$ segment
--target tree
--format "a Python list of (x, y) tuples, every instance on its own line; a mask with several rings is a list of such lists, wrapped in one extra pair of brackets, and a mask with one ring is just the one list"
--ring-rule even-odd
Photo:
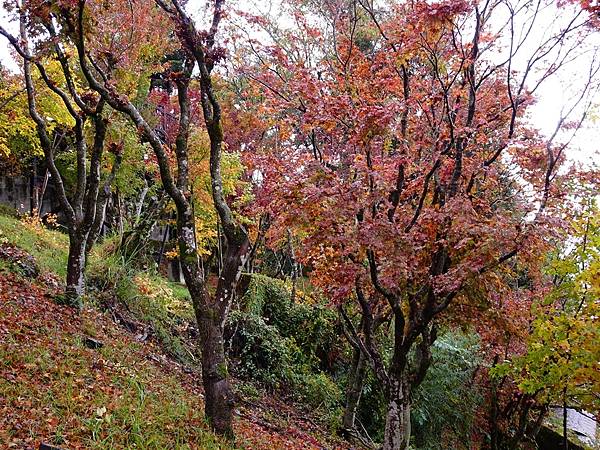
[(600, 248), (599, 217), (597, 207), (591, 205), (573, 224), (572, 241), (562, 246), (552, 254), (546, 268), (546, 275), (552, 279), (552, 287), (540, 302), (533, 305), (534, 318), (526, 350), (513, 358), (511, 362), (500, 365), (493, 370), (496, 377), (510, 375), (524, 394), (530, 396), (542, 405), (558, 405), (596, 412), (600, 410), (600, 402), (595, 393), (600, 391), (600, 371), (597, 366), (600, 359), (600, 329), (597, 322), (600, 315), (599, 292)]
[[(113, 143), (111, 148), (114, 155), (114, 161), (110, 173), (102, 180), (101, 173), (108, 122), (105, 116), (106, 102), (79, 89), (75, 70), (70, 63), (65, 49), (58, 42), (43, 46), (32, 54), (28, 44), (31, 33), (37, 35), (39, 28), (44, 29), (51, 39), (58, 38), (52, 19), (41, 11), (28, 11), (16, 4), (19, 16), (20, 33), (18, 39), (1, 26), (0, 33), (5, 36), (23, 61), (23, 77), (27, 98), (28, 112), (35, 125), (38, 139), (67, 224), (69, 240), (66, 287), (66, 300), (71, 305), (79, 307), (85, 286), (84, 277), (86, 257), (98, 234), (103, 222), (106, 197), (103, 193), (109, 188), (120, 164), (121, 156), (118, 144)], [(41, 79), (68, 113), (69, 124), (63, 127), (49, 124), (50, 120), (39, 110), (37, 90), (32, 71), (32, 65), (36, 68)], [(74, 194), (69, 199), (63, 178), (56, 165), (56, 150), (62, 146), (72, 146), (76, 153), (76, 185)], [(61, 68), (51, 73), (59, 78), (52, 78), (48, 66), (54, 67), (51, 58), (55, 58)], [(86, 135), (91, 120), (91, 139)], [(87, 151), (91, 140), (91, 152)]]
[[(564, 160), (566, 141), (558, 144), (557, 137), (566, 124), (568, 110), (561, 117), (555, 135), (547, 140), (526, 123), (525, 115), (539, 85), (574, 56), (574, 50), (585, 38), (586, 14), (578, 10), (559, 30), (547, 30), (545, 41), (524, 56), (529, 31), (538, 25), (538, 13), (546, 3), (512, 5), (508, 2), (414, 2), (393, 4), (388, 11), (376, 11), (370, 2), (330, 2), (323, 3), (334, 26), (319, 17), (311, 16), (294, 2), (291, 7), (297, 28), (254, 53), (254, 58), (241, 69), (263, 92), (266, 113), (281, 118), (277, 130), (280, 146), (275, 152), (265, 149), (257, 154), (263, 177), (262, 201), (275, 219), (273, 231), (293, 227), (303, 240), (297, 256), (311, 269), (312, 280), (342, 306), (349, 298), (356, 303), (366, 327), (345, 320), (352, 340), (370, 363), (385, 392), (388, 405), (383, 448), (404, 450), (409, 445), (411, 396), (428, 371), (439, 322), (448, 318), (451, 305), (476, 302), (469, 292), (477, 291), (489, 303), (509, 287), (499, 282), (498, 272), (517, 255), (535, 284), (539, 279), (539, 255), (548, 245), (547, 237), (563, 215), (566, 176), (558, 171)], [(393, 354), (387, 362), (372, 330), (377, 317), (388, 312), (392, 315)], [(368, 36), (375, 36), (370, 43), (357, 40), (357, 24), (366, 14), (370, 21)], [(598, 69), (594, 61), (578, 102), (586, 104), (590, 83)], [(509, 51), (499, 63), (487, 56), (506, 41)], [(507, 13), (507, 22), (497, 29), (492, 18)], [(525, 62), (523, 70), (516, 71), (517, 57)], [(568, 124), (573, 130), (581, 126), (581, 119)], [(251, 21), (260, 25), (264, 22), (257, 17)]]
[[(0, 156), (7, 166), (12, 166), (17, 173), (22, 167), (23, 162), (37, 156), (43, 156), (39, 143), (35, 126), (29, 115), (27, 103), (26, 92), (22, 78), (2, 69), (0, 85)], [(48, 115), (56, 118), (58, 110)]]
[[(223, 327), (232, 303), (243, 266), (252, 251), (247, 229), (237, 220), (225, 196), (221, 168), (222, 151), (224, 139), (222, 109), (213, 85), (213, 69), (225, 54), (216, 43), (216, 36), (223, 14), (223, 0), (215, 1), (210, 28), (206, 31), (198, 31), (178, 0), (149, 2), (143, 7), (144, 14), (128, 14), (127, 2), (108, 3), (80, 0), (76, 2), (50, 2), (54, 16), (61, 24), (61, 38), (74, 47), (82, 75), (91, 89), (101, 95), (101, 100), (127, 117), (154, 152), (164, 189), (175, 204), (177, 215), (178, 250), (186, 284), (191, 296), (199, 328), (202, 351), (202, 367), (206, 415), (213, 429), (222, 435), (233, 436), (232, 421), (234, 400), (228, 375), (223, 343)], [(177, 70), (170, 70), (170, 81), (176, 86), (177, 108), (170, 116), (176, 125), (176, 138), (172, 145), (164, 141), (164, 134), (151, 125), (150, 118), (156, 118), (159, 112), (145, 110), (129, 98), (128, 84), (111, 78), (113, 69), (135, 79), (159, 72), (155, 68), (148, 70), (142, 65), (131, 66), (129, 52), (141, 51), (130, 42), (119, 54), (112, 48), (102, 48), (100, 44), (110, 41), (114, 30), (124, 26), (122, 17), (130, 17), (135, 26), (131, 33), (144, 33), (144, 39), (158, 46), (164, 42), (181, 53), (181, 63)], [(195, 237), (194, 201), (190, 187), (190, 130), (194, 106), (199, 106), (202, 122), (207, 133), (210, 150), (209, 159), (212, 203), (227, 242), (215, 292), (209, 292), (208, 272), (204, 269)], [(169, 52), (150, 48), (152, 54), (165, 55)], [(171, 39), (171, 30), (175, 31), (175, 40)], [(195, 81), (200, 89), (194, 90)], [(199, 76), (194, 75), (197, 68)]]

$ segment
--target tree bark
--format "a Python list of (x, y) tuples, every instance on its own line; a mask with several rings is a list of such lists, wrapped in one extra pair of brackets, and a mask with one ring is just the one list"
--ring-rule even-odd
[(32, 170), (30, 177), (30, 215), (33, 216), (35, 212), (39, 217), (38, 211), (39, 207), (39, 200), (38, 193), (39, 195), (39, 190), (36, 185), (37, 171), (37, 157), (33, 157)]
[(177, 222), (178, 242), (182, 269), (188, 289), (192, 298), (201, 341), (203, 387), (205, 392), (205, 414), (213, 431), (228, 438), (233, 438), (233, 413), (235, 401), (228, 374), (223, 335), (224, 325), (241, 274), (241, 270), (249, 253), (249, 241), (246, 239), (240, 242), (229, 242), (223, 269), (220, 274), (215, 294), (211, 295), (206, 288), (206, 277), (197, 254), (197, 246), (194, 234), (194, 219), (191, 206), (185, 208), (178, 207)]
[(202, 348), (202, 376), (205, 395), (205, 413), (213, 430), (219, 434), (230, 438), (234, 436), (232, 425), (233, 421), (234, 397), (229, 380), (223, 340), (223, 331), (217, 311), (209, 308), (203, 316), (197, 318), (199, 326), (200, 337), (203, 343)]
[(98, 192), (96, 199), (95, 211), (88, 236), (86, 240), (86, 259), (93, 246), (101, 234), (106, 220), (107, 205), (111, 196), (111, 186), (122, 163), (122, 153), (117, 153), (110, 173), (104, 183), (102, 187)]
[(353, 359), (351, 372), (346, 392), (346, 400), (342, 423), (343, 429), (346, 430), (351, 430), (355, 428), (355, 419), (357, 410), (360, 400), (366, 372), (366, 361), (364, 356), (360, 349), (355, 348), (353, 352)]
[(85, 281), (84, 276), (86, 257), (86, 236), (83, 236), (78, 233), (72, 233), (70, 236), (69, 250), (67, 268), (67, 283), (65, 293), (67, 303), (71, 306), (81, 308), (82, 297), (85, 291)]
[(383, 450), (408, 450), (409, 446), (411, 432), (410, 413), (410, 389), (404, 381), (405, 377), (401, 374), (390, 379), (388, 390), (388, 402), (384, 435)]
[(135, 214), (134, 223), (137, 223), (140, 219), (142, 212), (143, 207), (146, 196), (149, 191), (149, 185), (147, 180), (144, 175), (144, 186), (141, 193), (137, 203), (136, 208)]

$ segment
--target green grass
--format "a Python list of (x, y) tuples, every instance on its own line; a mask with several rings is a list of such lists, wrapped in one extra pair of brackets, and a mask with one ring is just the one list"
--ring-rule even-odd
[(0, 240), (5, 239), (33, 255), (40, 267), (44, 270), (54, 273), (62, 278), (66, 277), (66, 266), (68, 251), (68, 236), (58, 231), (49, 230), (41, 225), (31, 222), (25, 222), (13, 217), (4, 216), (0, 215)]
[[(164, 372), (152, 363), (146, 345), (119, 336), (123, 331), (110, 322), (97, 322), (97, 314), (87, 309), (72, 323), (68, 310), (61, 310), (55, 321), (44, 320), (34, 308), (48, 309), (42, 305), (47, 299), (32, 304), (32, 311), (9, 300), (0, 305), (0, 322), (8, 333), (0, 336), (0, 405), (5, 399), (12, 415), (0, 419), (0, 441), (7, 439), (37, 439), (43, 436), (46, 441), (59, 446), (77, 443), (91, 449), (143, 448), (148, 449), (177, 448), (227, 449), (232, 448), (208, 430), (198, 392), (191, 394), (177, 375)], [(93, 250), (88, 266), (88, 303), (96, 304), (102, 295), (117, 298), (136, 319), (148, 325), (166, 350), (181, 359), (186, 359), (190, 353), (174, 330), (180, 323), (193, 317), (187, 289), (152, 272), (148, 273), (130, 267), (114, 254), (115, 239), (108, 239)], [(0, 241), (16, 245), (33, 256), (41, 270), (65, 277), (69, 237), (59, 231), (48, 229), (36, 222), (0, 214)], [(83, 345), (82, 335), (92, 336), (104, 341), (105, 347), (92, 352)], [(11, 272), (25, 286), (32, 281), (22, 277), (12, 264), (0, 259), (0, 272)]]
[(183, 284), (177, 282), (169, 281), (167, 283), (170, 288), (173, 292), (174, 297), (179, 300), (184, 301), (188, 301), (190, 300), (190, 296), (186, 286)]

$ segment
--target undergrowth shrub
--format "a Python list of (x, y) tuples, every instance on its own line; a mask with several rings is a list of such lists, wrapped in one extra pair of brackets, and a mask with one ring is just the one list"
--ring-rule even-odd
[(253, 274), (247, 291), (241, 300), (241, 310), (248, 314), (262, 317), (269, 325), (274, 326), (282, 337), (293, 338), (295, 344), (302, 352), (303, 362), (313, 366), (317, 365), (322, 370), (334, 373), (336, 357), (340, 350), (339, 345), (339, 328), (336, 313), (330, 308), (318, 297), (306, 296), (301, 292), (296, 293), (296, 302), (292, 303), (291, 298), (291, 286), (284, 281), (257, 274)]
[(293, 360), (291, 347), (295, 345), (292, 339), (282, 337), (277, 327), (267, 324), (264, 318), (258, 315), (245, 313), (241, 311), (235, 311), (229, 316), (229, 321), (233, 335), (229, 342), (229, 354), (234, 359), (233, 370), (237, 376), (244, 379), (251, 379), (268, 385), (273, 388), (279, 388), (282, 383), (286, 384), (291, 382)]
[[(440, 335), (432, 347), (432, 363), (422, 384), (413, 392), (411, 410), (411, 425), (412, 431), (411, 448), (415, 450), (471, 449), (471, 440), (476, 431), (475, 419), (482, 401), (481, 391), (473, 380), (475, 371), (482, 361), (479, 350), (479, 341), (476, 334), (467, 332), (445, 330)], [(384, 429), (386, 406), (384, 394), (372, 370), (368, 369), (357, 416), (357, 420), (374, 441), (381, 441)], [(385, 335), (379, 337), (384, 341)]]
[(12, 217), (13, 218), (18, 218), (19, 216), (17, 209), (9, 205), (3, 204), (5, 203), (0, 203), (0, 216)]
[(329, 375), (323, 372), (311, 373), (299, 373), (295, 375), (294, 386), (296, 390), (295, 396), (304, 404), (310, 406), (312, 410), (321, 412), (329, 428), (333, 430), (339, 429), (343, 412), (343, 391), (339, 383)]
[(295, 399), (312, 408), (321, 410), (327, 416), (339, 416), (337, 409), (341, 405), (342, 392), (336, 381), (339, 370), (337, 355), (341, 354), (336, 314), (319, 300), (299, 294), (295, 303), (291, 301), (290, 286), (281, 280), (254, 274), (250, 282), (247, 291), (240, 301), (240, 308), (231, 313), (227, 325), (226, 334), (233, 373), (242, 379), (260, 382), (270, 389), (282, 389)]

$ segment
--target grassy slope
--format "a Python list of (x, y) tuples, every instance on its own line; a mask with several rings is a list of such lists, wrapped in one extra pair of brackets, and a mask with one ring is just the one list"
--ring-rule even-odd
[(68, 245), (68, 237), (62, 233), (56, 232), (50, 232), (33, 222), (23, 222), (11, 217), (0, 215), (0, 242), (3, 238), (11, 243), (16, 245), (34, 256), (41, 268), (62, 278), (66, 277), (66, 260)]
[[(78, 315), (68, 308), (56, 305), (50, 297), (61, 289), (56, 277), (46, 273), (35, 280), (24, 279), (10, 264), (0, 261), (0, 443), (17, 448), (31, 447), (43, 441), (69, 448), (176, 448), (227, 449), (232, 445), (221, 441), (209, 432), (204, 421), (200, 378), (197, 371), (176, 362), (165, 354), (160, 338), (147, 340), (114, 323), (114, 314), (88, 306)], [(324, 442), (323, 434), (308, 421), (303, 421), (294, 409), (263, 398), (248, 408), (240, 407), (236, 420), (237, 447), (257, 449), (338, 447)], [(100, 252), (92, 259), (90, 271), (104, 272), (107, 283), (118, 275), (122, 281), (109, 287), (137, 291), (128, 307), (138, 311), (140, 320), (157, 320), (162, 316), (152, 313), (153, 303), (163, 314), (170, 309), (163, 299), (175, 304), (181, 317), (190, 314), (185, 307), (185, 291), (162, 280), (141, 273), (124, 275), (110, 272), (119, 269)], [(67, 241), (64, 235), (46, 230), (39, 226), (0, 216), (0, 246), (4, 242), (15, 244), (33, 255), (44, 272), (51, 272), (63, 278)], [(92, 350), (83, 345), (86, 335), (104, 342), (103, 348)], [(152, 293), (139, 289), (153, 282)]]

